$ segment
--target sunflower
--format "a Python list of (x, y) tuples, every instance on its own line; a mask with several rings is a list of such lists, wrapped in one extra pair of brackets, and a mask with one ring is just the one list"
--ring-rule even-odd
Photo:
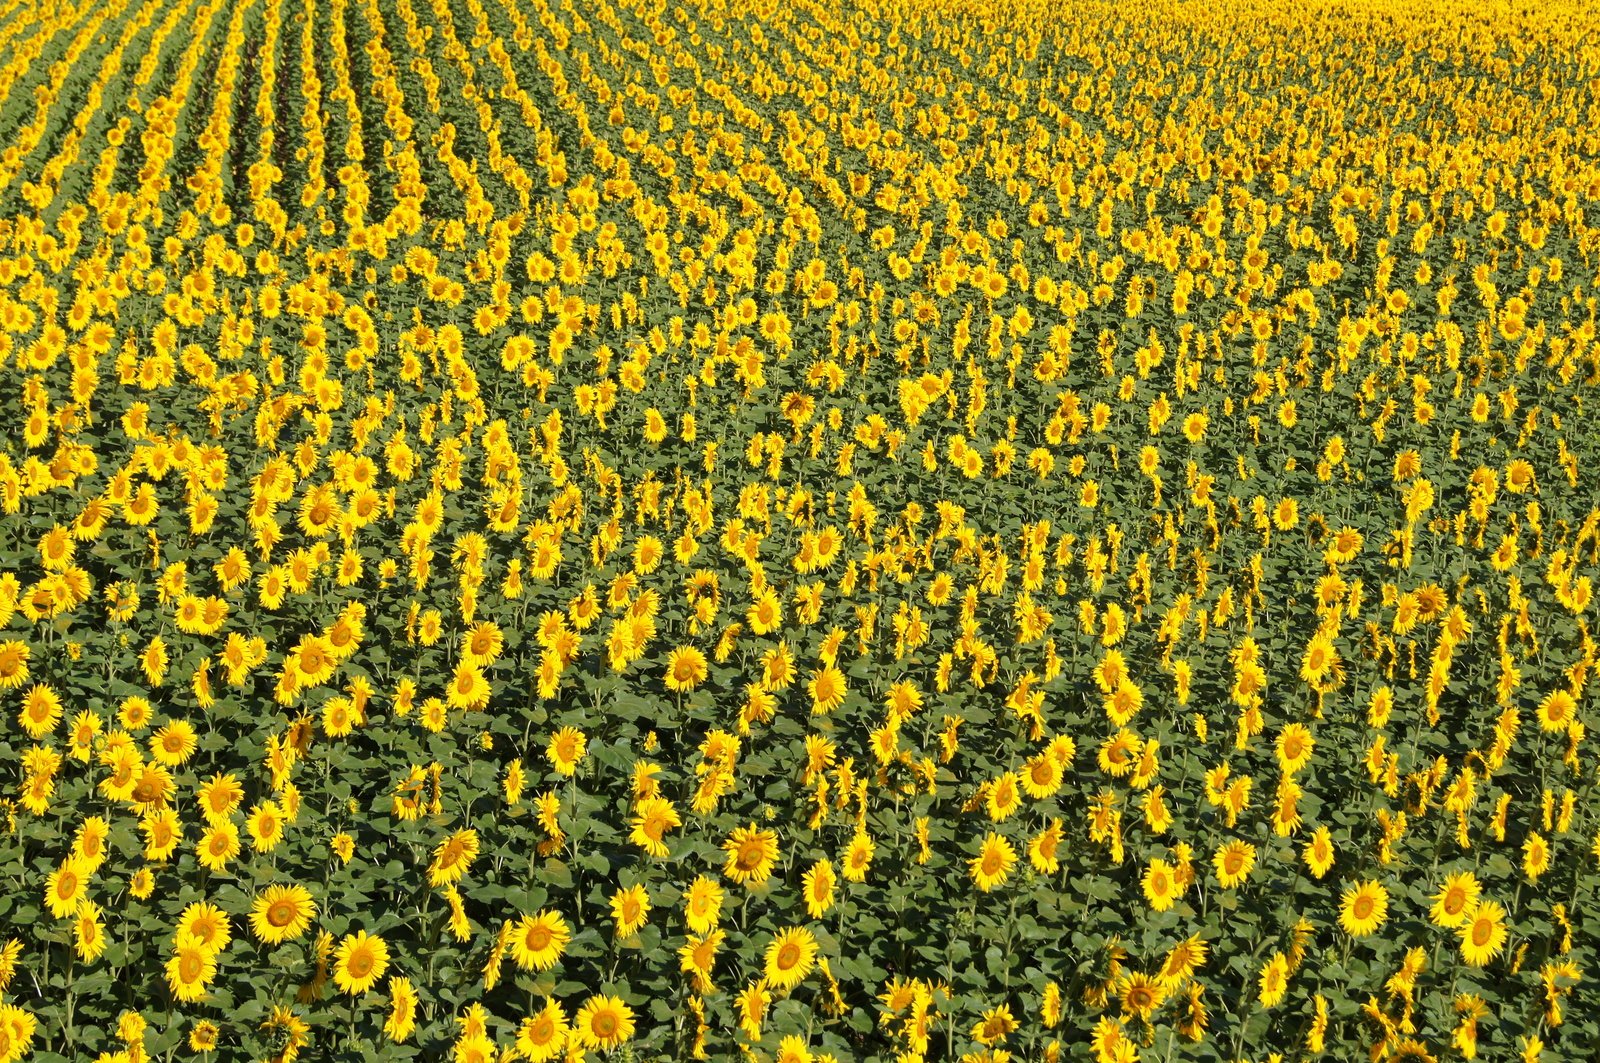
[(72, 757), (80, 762), (86, 762), (92, 757), (94, 740), (101, 734), (104, 725), (101, 716), (91, 711), (81, 711), (74, 716), (70, 726), (69, 737), (70, 744), (69, 752)]
[(1473, 967), (1483, 967), (1503, 950), (1508, 935), (1505, 923), (1505, 909), (1494, 901), (1480, 900), (1472, 907), (1457, 929), (1460, 940), (1463, 959)]
[(1020, 779), (1023, 790), (1034, 800), (1043, 800), (1053, 795), (1060, 789), (1064, 775), (1064, 763), (1047, 750), (1028, 760), (1020, 774)]
[(338, 946), (334, 975), (335, 984), (347, 995), (358, 996), (371, 989), (381, 977), (388, 965), (388, 946), (381, 936), (370, 935), (363, 929), (352, 935), (346, 935)]
[(653, 857), (666, 858), (670, 851), (664, 839), (667, 832), (681, 825), (681, 819), (671, 801), (660, 797), (651, 796), (641, 799), (635, 806), (629, 839)]
[(153, 711), (149, 701), (142, 696), (134, 695), (123, 700), (119, 707), (118, 719), (123, 728), (131, 732), (138, 732), (148, 725)]
[(499, 626), (492, 621), (481, 621), (461, 636), (461, 657), (474, 666), (483, 667), (494, 663), (500, 657), (504, 644), (504, 636)]
[(1530, 882), (1536, 881), (1550, 866), (1551, 859), (1549, 843), (1542, 835), (1532, 831), (1524, 842), (1523, 851), (1524, 856), (1523, 867)]
[(179, 1001), (192, 1002), (201, 1000), (206, 994), (206, 988), (215, 977), (217, 972), (216, 954), (210, 950), (193, 941), (180, 940), (166, 967), (167, 980), (172, 993)]
[(1156, 859), (1151, 862), (1142, 879), (1143, 891), (1152, 909), (1157, 912), (1164, 912), (1172, 907), (1179, 893), (1173, 868), (1164, 860)]
[(678, 950), (681, 971), (691, 976), (695, 993), (706, 994), (712, 992), (714, 988), (711, 978), (718, 952), (728, 935), (720, 929), (714, 929), (703, 935), (689, 935), (685, 942)]
[[(0, 641), (0, 690), (14, 689), (26, 682), (30, 674), (28, 664), (31, 653), (29, 646), (24, 642), (13, 640)], [(9, 615), (8, 612), (0, 612), (0, 615)]]
[(1259, 974), (1259, 997), (1261, 1005), (1266, 1008), (1270, 1008), (1281, 1002), (1286, 993), (1289, 973), (1288, 962), (1284, 954), (1280, 952), (1274, 954), (1262, 967)]
[(41, 739), (53, 732), (63, 715), (60, 698), (50, 686), (43, 684), (36, 684), (24, 695), (19, 716), (20, 725), (32, 739)]
[(268, 945), (275, 945), (302, 937), (318, 910), (309, 890), (297, 884), (268, 886), (254, 899), (250, 916), (251, 930), (257, 938)]
[(464, 829), (454, 833), (439, 843), (435, 851), (435, 856), (428, 869), (429, 885), (435, 887), (455, 883), (462, 878), (479, 852), (479, 840), (476, 830)]
[(747, 620), (753, 633), (764, 636), (778, 629), (782, 621), (782, 604), (776, 593), (769, 588), (763, 591), (755, 600), (747, 611)]
[(128, 800), (135, 806), (135, 810), (143, 815), (166, 809), (176, 794), (176, 786), (170, 772), (162, 765), (146, 763), (140, 769)]
[(409, 1039), (415, 1028), (415, 1019), (419, 1000), (412, 983), (406, 977), (392, 977), (389, 982), (391, 1007), (383, 1028), (386, 1036), (396, 1043), (401, 1043)]
[(1389, 1063), (1436, 1063), (1436, 1059), (1424, 1043), (1413, 1038), (1407, 1038), (1395, 1042), (1388, 1057)]
[(1157, 976), (1170, 991), (1174, 991), (1190, 978), (1208, 959), (1208, 946), (1196, 935), (1174, 945), (1168, 953)]
[(208, 1020), (202, 1020), (193, 1026), (188, 1037), (188, 1043), (191, 1051), (198, 1052), (209, 1052), (215, 1050), (221, 1032), (219, 1027), (214, 1023)]
[(836, 881), (834, 869), (830, 860), (823, 858), (816, 861), (803, 877), (804, 897), (808, 914), (815, 919), (820, 918), (833, 906)]
[(804, 1039), (797, 1035), (786, 1035), (780, 1041), (774, 1063), (814, 1063), (817, 1057), (807, 1047)]
[(1029, 841), (1028, 852), (1030, 863), (1039, 874), (1053, 875), (1059, 870), (1060, 862), (1058, 851), (1063, 838), (1063, 822), (1061, 818), (1055, 817)]
[(1113, 725), (1121, 727), (1129, 723), (1140, 710), (1143, 703), (1143, 694), (1140, 688), (1129, 680), (1125, 679), (1105, 698), (1104, 708)]
[(1459, 994), (1455, 1001), (1455, 1009), (1462, 1016), (1452, 1039), (1454, 1046), (1460, 1050), (1464, 1058), (1470, 1060), (1476, 1058), (1478, 1046), (1478, 1022), (1488, 1014), (1488, 1008), (1484, 999), (1474, 994)]
[(276, 802), (269, 800), (254, 807), (246, 821), (246, 828), (252, 840), (253, 849), (258, 852), (272, 851), (282, 839), (284, 824), (283, 814)]
[(0, 1060), (20, 1060), (26, 1056), (39, 1021), (15, 1005), (0, 1001)]
[(981, 1021), (974, 1025), (971, 1032), (973, 1038), (986, 1047), (1003, 1043), (1007, 1037), (1017, 1029), (1018, 1025), (1011, 1012), (1009, 1006), (1003, 1004), (999, 1007), (985, 1011)]
[(1130, 774), (1136, 765), (1143, 747), (1143, 742), (1138, 735), (1124, 729), (1106, 739), (1099, 750), (1098, 761), (1101, 770), (1115, 778), (1121, 778)]
[(1276, 756), (1281, 769), (1287, 774), (1293, 774), (1301, 770), (1309, 761), (1316, 742), (1307, 727), (1298, 723), (1291, 723), (1281, 730), (1276, 743)]
[(86, 818), (75, 833), (72, 855), (81, 861), (91, 875), (103, 863), (106, 853), (106, 845), (110, 832), (110, 825), (104, 817), (95, 816)]
[(1556, 690), (1545, 697), (1538, 705), (1537, 716), (1541, 729), (1547, 732), (1564, 732), (1575, 717), (1576, 703), (1571, 694), (1565, 690)]
[(521, 969), (542, 971), (553, 967), (564, 952), (571, 939), (570, 929), (561, 915), (556, 911), (544, 910), (534, 916), (523, 916), (513, 927), (510, 940), (513, 957)]
[(724, 896), (722, 888), (714, 879), (702, 875), (697, 877), (684, 895), (685, 919), (692, 932), (703, 934), (714, 928), (718, 923)]
[(556, 731), (552, 736), (546, 750), (548, 758), (559, 774), (570, 777), (574, 775), (578, 765), (585, 758), (587, 741), (585, 734), (575, 727), (565, 726)]
[(865, 881), (871, 862), (876, 851), (876, 847), (870, 836), (863, 831), (857, 830), (847, 847), (843, 860), (844, 876), (847, 880), (858, 883)]
[(205, 830), (200, 838), (197, 855), (202, 867), (220, 874), (227, 870), (227, 864), (237, 856), (240, 849), (238, 842), (238, 827), (225, 820)]
[(795, 677), (796, 669), (793, 654), (787, 643), (780, 641), (777, 646), (768, 648), (762, 655), (762, 676), (760, 681), (763, 688), (769, 691), (786, 690), (792, 683)]
[(107, 943), (102, 909), (91, 901), (85, 901), (79, 905), (73, 925), (75, 946), (79, 959), (85, 962), (92, 962), (104, 952)]
[(668, 689), (677, 692), (689, 692), (700, 686), (705, 680), (708, 674), (708, 662), (703, 652), (694, 646), (677, 647), (669, 654), (664, 682)]
[(490, 693), (488, 681), (481, 668), (463, 659), (457, 666), (446, 692), (446, 701), (452, 708), (472, 710), (481, 709), (488, 704)]
[(147, 861), (163, 862), (170, 858), (181, 839), (181, 823), (175, 810), (167, 809), (149, 811), (141, 819), (140, 826), (146, 837), (144, 855)]
[(199, 795), (202, 813), (209, 822), (217, 822), (226, 821), (238, 807), (245, 793), (237, 778), (233, 774), (228, 775), (215, 775), (201, 787)]
[(532, 1063), (543, 1063), (561, 1054), (567, 1040), (569, 1029), (567, 1017), (560, 1004), (553, 999), (547, 999), (545, 1006), (535, 1015), (525, 1018), (519, 1028), (516, 1041), (516, 1046), (522, 1057)]
[(1313, 689), (1328, 692), (1342, 673), (1340, 669), (1340, 657), (1331, 639), (1327, 634), (1319, 632), (1309, 642), (1303, 655), (1299, 674)]
[(598, 995), (591, 996), (579, 1010), (573, 1022), (575, 1035), (582, 1046), (594, 1050), (607, 1050), (615, 1048), (631, 1038), (634, 1031), (634, 1017), (631, 1008), (619, 998)]
[(1388, 893), (1381, 884), (1372, 879), (1348, 886), (1343, 893), (1339, 921), (1346, 932), (1356, 937), (1366, 936), (1375, 932), (1387, 919)]
[(1148, 1021), (1150, 1015), (1165, 1000), (1166, 992), (1161, 982), (1137, 971), (1121, 979), (1117, 993), (1124, 1016), (1135, 1017), (1141, 1021)]
[(323, 706), (322, 715), (322, 726), (325, 734), (332, 738), (340, 738), (349, 736), (355, 730), (355, 716), (352, 703), (349, 698), (338, 696), (328, 700)]
[(786, 929), (778, 933), (769, 944), (765, 957), (765, 976), (768, 983), (780, 990), (789, 990), (799, 984), (814, 967), (818, 946), (814, 935), (807, 929), (800, 927)]
[(66, 918), (74, 914), (82, 902), (86, 900), (89, 875), (81, 860), (69, 857), (49, 876), (45, 891), (45, 901), (52, 915), (57, 919)]
[(647, 923), (651, 905), (648, 893), (643, 885), (637, 884), (617, 890), (609, 901), (615, 924), (615, 932), (618, 937), (627, 938), (636, 934)]
[(986, 803), (986, 811), (992, 822), (1003, 822), (1016, 812), (1022, 805), (1020, 780), (1016, 772), (1004, 772), (988, 788)]
[(843, 673), (834, 665), (825, 665), (814, 672), (807, 688), (811, 698), (813, 715), (827, 715), (843, 703), (847, 691), (847, 687)]
[(1357, 530), (1346, 525), (1334, 534), (1325, 551), (1324, 558), (1329, 564), (1338, 565), (1350, 562), (1360, 553), (1364, 544), (1364, 536)]
[(1247, 842), (1236, 840), (1225, 843), (1219, 847), (1214, 856), (1213, 862), (1219, 881), (1224, 888), (1234, 888), (1244, 883), (1254, 865), (1256, 853), (1254, 846)]
[(1481, 887), (1473, 873), (1468, 870), (1448, 875), (1437, 893), (1433, 897), (1433, 904), (1430, 910), (1430, 918), (1436, 925), (1446, 928), (1458, 928), (1465, 921), (1478, 901)]
[(1006, 881), (1017, 862), (1017, 853), (1011, 842), (1002, 835), (990, 831), (982, 842), (979, 853), (969, 861), (969, 874), (981, 891), (988, 892), (1001, 885)]
[(286, 671), (293, 671), (299, 687), (304, 688), (320, 685), (332, 676), (337, 664), (337, 655), (324, 637), (308, 635), (301, 638), (285, 665)]
[(188, 906), (181, 915), (178, 923), (176, 936), (180, 942), (191, 941), (214, 953), (219, 953), (226, 948), (232, 937), (229, 917), (218, 906), (205, 902), (196, 902)]
[(1320, 881), (1333, 866), (1335, 855), (1330, 831), (1325, 824), (1315, 830), (1303, 850), (1303, 857), (1313, 876)]
[(749, 827), (736, 828), (722, 846), (727, 855), (724, 873), (728, 878), (749, 888), (760, 886), (768, 880), (779, 851), (778, 837), (775, 831), (759, 830), (752, 823)]

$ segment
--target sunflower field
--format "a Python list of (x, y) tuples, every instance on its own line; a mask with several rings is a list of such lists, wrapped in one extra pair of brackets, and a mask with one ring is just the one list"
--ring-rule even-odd
[(1283, 0), (1045, 3), (1039, 0), (0, 0), (0, 718), (0, 1060), (897, 1061), (1591, 1061), (1600, 1057), (1600, 816), (1595, 582), (1600, 565), (1600, 37), (1592, 4)]

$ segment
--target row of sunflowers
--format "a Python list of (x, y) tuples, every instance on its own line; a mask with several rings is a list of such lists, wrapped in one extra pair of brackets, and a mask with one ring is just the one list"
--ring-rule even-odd
[(1597, 292), (1600, 58), (1584, 5), (1242, 4), (655, 0), (0, 0), (0, 408), (11, 424), (0, 459), (0, 1060), (305, 1059), (899, 1061), (1589, 1060), (1600, 1056), (1600, 806), (1596, 805), (1594, 583), (1600, 572)]

